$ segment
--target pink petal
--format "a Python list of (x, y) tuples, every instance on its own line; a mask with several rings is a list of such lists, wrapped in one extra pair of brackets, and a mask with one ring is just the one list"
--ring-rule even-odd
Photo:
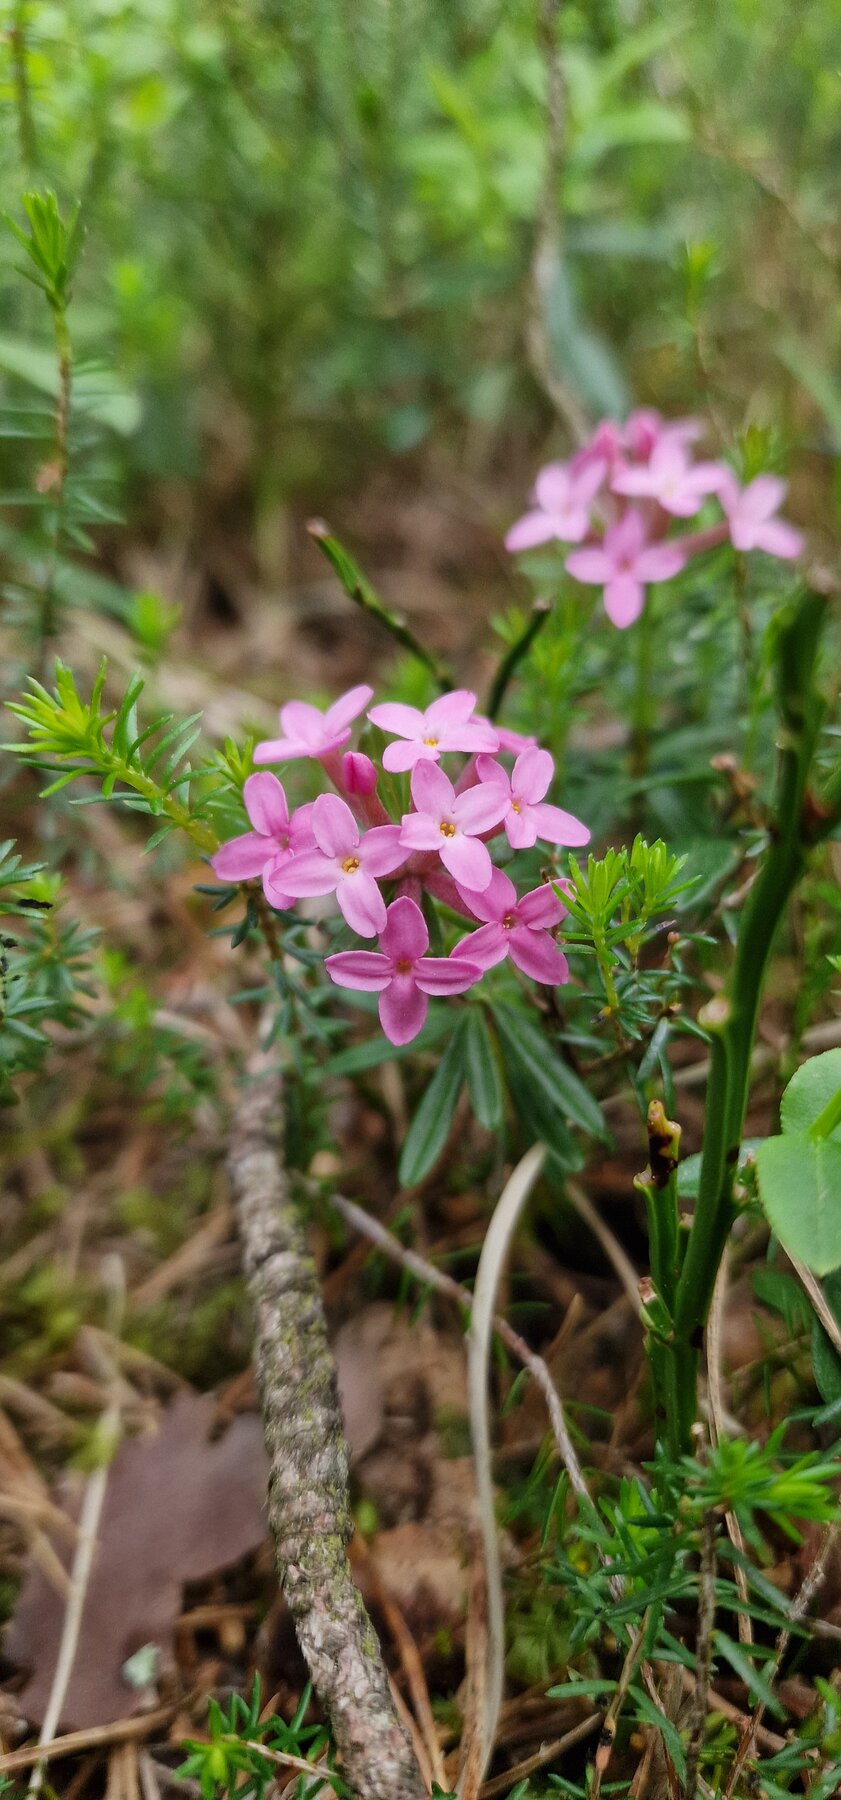
[(493, 867), (487, 847), (478, 839), (459, 833), (450, 839), (442, 835), (440, 841), (441, 862), (458, 883), (481, 892), (489, 885), (492, 875)]
[(459, 724), (448, 724), (440, 729), (439, 746), (442, 751), (455, 750), (475, 753), (484, 752), (495, 752), (499, 745), (498, 733), (493, 725), (483, 720), (473, 720)]
[(424, 715), (417, 708), (400, 703), (386, 703), (372, 708), (367, 715), (370, 721), (383, 730), (396, 733), (400, 736), (410, 738), (420, 737), (423, 733)]
[(536, 739), (502, 726), (496, 726), (499, 742), (499, 751), (517, 755), (524, 749), (536, 746)]
[(756, 523), (766, 520), (780, 507), (787, 493), (787, 483), (779, 477), (769, 474), (757, 476), (743, 490), (738, 503), (741, 520), (750, 520)]
[(253, 760), (257, 764), (294, 760), (316, 753), (299, 739), (284, 738), (265, 740), (255, 745)]
[(280, 910), (290, 910), (295, 905), (295, 897), (289, 895), (283, 882), (283, 870), (291, 859), (290, 853), (283, 853), (274, 864), (268, 864), (263, 872), (262, 883), (265, 896), (271, 906)]
[(472, 718), (476, 704), (476, 695), (468, 690), (454, 690), (436, 699), (427, 709), (424, 722), (429, 728), (429, 735), (436, 734), (446, 725), (463, 724)]
[(547, 932), (531, 930), (525, 927), (514, 927), (509, 934), (509, 950), (512, 961), (529, 977), (543, 983), (553, 985), (568, 981), (569, 973), (567, 960)]
[(541, 801), (549, 789), (555, 770), (554, 760), (548, 751), (536, 747), (527, 749), (520, 754), (515, 763), (511, 780), (511, 792), (515, 799), (529, 803)]
[(558, 462), (545, 466), (538, 474), (534, 486), (534, 494), (538, 505), (544, 513), (556, 513), (562, 511), (568, 502), (570, 491), (570, 473), (566, 464)]
[(615, 625), (621, 629), (627, 628), (638, 618), (642, 610), (644, 601), (644, 590), (641, 583), (633, 576), (625, 574), (613, 578), (605, 587), (604, 596), (604, 606), (608, 616)]
[(222, 881), (244, 881), (261, 874), (266, 864), (276, 853), (276, 846), (266, 837), (255, 832), (249, 832), (241, 835), (222, 845), (211, 859), (211, 866), (216, 876)]
[(656, 474), (648, 464), (622, 468), (612, 480), (611, 485), (614, 492), (629, 497), (646, 497), (657, 491), (659, 485)]
[(374, 689), (363, 683), (349, 690), (330, 706), (325, 715), (324, 722), (327, 732), (331, 735), (349, 725), (365, 708), (373, 697)]
[(456, 797), (452, 815), (462, 832), (469, 836), (490, 830), (501, 822), (509, 807), (509, 799), (501, 785), (494, 781), (469, 788)]
[(313, 805), (312, 828), (317, 847), (328, 857), (340, 858), (354, 854), (359, 843), (359, 830), (349, 806), (336, 795), (324, 794), (318, 797)]
[(567, 571), (577, 580), (585, 584), (601, 585), (609, 579), (613, 571), (613, 560), (606, 553), (604, 549), (593, 546), (574, 551), (566, 560), (565, 566)]
[(536, 807), (517, 804), (517, 810), (512, 806), (505, 819), (505, 831), (512, 849), (529, 849), (536, 842), (538, 833), (535, 816)]
[(315, 841), (312, 829), (313, 802), (307, 802), (295, 810), (290, 818), (288, 828), (288, 836), (290, 848), (294, 851), (315, 848)]
[(538, 837), (546, 841), (560, 845), (577, 847), (589, 843), (591, 835), (589, 829), (578, 819), (566, 811), (552, 804), (540, 803), (532, 809)]
[(429, 946), (429, 934), (422, 912), (417, 903), (407, 896), (400, 896), (387, 908), (387, 923), (380, 936), (380, 942), (385, 954), (395, 961), (406, 960), (413, 962), (424, 955)]
[(311, 704), (299, 701), (292, 701), (285, 704), (280, 710), (280, 722), (283, 732), (289, 739), (316, 749), (329, 734), (325, 727), (325, 716), (320, 710)]
[(511, 789), (509, 777), (505, 769), (488, 755), (481, 755), (477, 758), (476, 771), (481, 782), (494, 782), (502, 786), (506, 793), (510, 795)]
[(415, 972), (415, 979), (422, 992), (434, 995), (446, 995), (464, 992), (480, 978), (483, 971), (479, 965), (464, 957), (448, 958), (426, 957), (418, 965)]
[(390, 874), (405, 861), (405, 849), (401, 844), (401, 828), (398, 824), (372, 827), (362, 836), (356, 852), (364, 869), (372, 876), (380, 877)]
[(459, 892), (462, 898), (478, 918), (488, 923), (497, 923), (509, 912), (513, 911), (517, 904), (516, 888), (511, 880), (502, 870), (494, 868), (489, 886), (480, 891), (471, 890), (465, 887), (459, 886)]
[(386, 927), (386, 909), (384, 900), (372, 876), (361, 868), (355, 872), (340, 875), (336, 892), (338, 906), (350, 927), (362, 937), (372, 937), (381, 933)]
[(545, 883), (523, 896), (517, 907), (518, 916), (522, 923), (532, 928), (545, 928), (557, 924), (565, 915), (567, 910), (550, 884)]
[(440, 753), (438, 746), (426, 746), (419, 740), (409, 740), (397, 739), (385, 748), (382, 759), (384, 769), (395, 774), (414, 768), (419, 762), (426, 761), (438, 762)]
[(433, 817), (438, 821), (443, 817), (452, 817), (455, 803), (455, 792), (451, 782), (437, 764), (423, 760), (416, 765), (411, 778), (411, 793), (416, 809)]
[(586, 462), (572, 473), (570, 499), (576, 504), (588, 507), (602, 485), (608, 472), (608, 464), (604, 459), (597, 457)]
[(793, 560), (801, 554), (804, 547), (804, 539), (801, 533), (785, 521), (777, 519), (771, 519), (756, 528), (755, 539), (756, 547), (774, 556), (788, 560)]
[(288, 808), (284, 789), (276, 777), (267, 771), (249, 776), (243, 786), (243, 798), (248, 816), (255, 830), (268, 837), (278, 836), (285, 832), (289, 818)]
[(400, 843), (405, 850), (438, 850), (441, 839), (439, 824), (436, 819), (425, 813), (411, 813), (403, 816), (402, 824), (400, 828)]
[(417, 987), (413, 976), (409, 974), (394, 977), (381, 996), (378, 1009), (383, 1031), (392, 1044), (401, 1045), (411, 1041), (421, 1030), (428, 1012), (428, 1000), (425, 994)]
[(506, 549), (512, 554), (540, 546), (551, 541), (557, 541), (557, 534), (554, 519), (545, 512), (536, 510), (528, 513), (519, 519), (507, 532), (504, 539)]
[(329, 858), (316, 849), (295, 854), (284, 867), (283, 882), (285, 891), (296, 898), (324, 895), (334, 890), (338, 884), (339, 872), (335, 859)]
[(325, 966), (331, 979), (338, 985), (363, 991), (383, 992), (392, 978), (391, 963), (387, 957), (375, 952), (365, 951), (350, 951), (333, 954), (325, 959)]
[(501, 924), (490, 922), (479, 927), (477, 931), (468, 934), (455, 945), (452, 956), (466, 958), (484, 971), (496, 965), (504, 959), (508, 952), (508, 934)]
[(686, 553), (676, 544), (664, 544), (647, 546), (637, 557), (635, 574), (642, 583), (665, 581), (672, 578), (686, 566)]

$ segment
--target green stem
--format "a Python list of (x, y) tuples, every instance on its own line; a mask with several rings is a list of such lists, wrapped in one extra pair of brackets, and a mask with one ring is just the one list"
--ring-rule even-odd
[(675, 1301), (675, 1357), (680, 1379), (683, 1446), (688, 1449), (692, 1424), (697, 1414), (697, 1372), (702, 1335), (721, 1258), (734, 1217), (733, 1186), (748, 1096), (750, 1064), (765, 973), (774, 939), (789, 900), (804, 870), (811, 836), (807, 783), (825, 705), (814, 685), (814, 673), (825, 604), (820, 596), (806, 593), (791, 610), (780, 632), (778, 647), (778, 701), (782, 722), (777, 804), (768, 853), (744, 909), (732, 973), (726, 992), (711, 1002), (700, 1018), (711, 1035), (711, 1062), (698, 1199)]
[(635, 682), (633, 698), (630, 773), (635, 779), (644, 776), (648, 768), (651, 732), (654, 720), (653, 698), (651, 684), (652, 660), (651, 599), (648, 595), (636, 627), (636, 651)]
[(307, 527), (308, 532), (333, 567), (348, 597), (378, 621), (402, 647), (428, 668), (443, 692), (453, 686), (453, 679), (446, 665), (420, 642), (403, 619), (389, 609), (347, 551), (322, 520), (311, 520)]
[(551, 600), (540, 598), (534, 602), (529, 620), (521, 633), (501, 660), (492, 683), (487, 706), (487, 715), (492, 721), (496, 719), (509, 684), (518, 666), (528, 652), (534, 640), (546, 622), (552, 609)]
[(45, 678), (59, 624), (59, 608), (56, 587), (56, 580), (62, 533), (67, 476), (69, 468), (69, 428), (72, 375), (72, 348), (65, 307), (54, 303), (52, 307), (59, 371), (59, 382), (54, 431), (54, 463), (49, 494), (51, 513), (49, 529), (49, 555), (41, 597), (38, 625), (38, 675), (41, 680)]
[(809, 1128), (809, 1135), (814, 1139), (828, 1138), (841, 1122), (841, 1087), (835, 1095), (830, 1099)]
[(32, 105), (27, 63), (26, 22), (26, 0), (17, 0), (14, 11), (14, 20), (9, 33), (10, 45), (13, 67), (15, 99), (17, 115), (19, 147), (22, 162), (28, 171), (34, 171), (38, 162), (38, 147)]

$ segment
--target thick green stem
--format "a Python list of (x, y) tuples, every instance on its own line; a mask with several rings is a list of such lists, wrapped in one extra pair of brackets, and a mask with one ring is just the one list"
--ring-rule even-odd
[(677, 1285), (674, 1314), (674, 1351), (680, 1379), (683, 1446), (689, 1448), (691, 1427), (697, 1414), (697, 1374), (701, 1340), (719, 1264), (734, 1217), (733, 1187), (748, 1095), (750, 1064), (765, 973), (773, 943), (786, 906), (804, 869), (809, 845), (814, 837), (807, 785), (824, 706), (813, 679), (824, 610), (823, 598), (808, 593), (795, 605), (781, 628), (778, 647), (778, 701), (782, 724), (778, 797), (769, 850), (744, 909), (734, 964), (727, 990), (708, 1005), (701, 1019), (711, 1034), (711, 1062), (698, 1199), (683, 1268)]

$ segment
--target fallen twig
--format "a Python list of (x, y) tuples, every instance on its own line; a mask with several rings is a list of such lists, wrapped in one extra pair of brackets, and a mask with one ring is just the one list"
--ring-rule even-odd
[(346, 1551), (353, 1531), (348, 1492), (348, 1457), (318, 1281), (298, 1207), (292, 1198), (282, 1158), (281, 1084), (276, 1058), (261, 1049), (253, 1055), (232, 1125), (229, 1167), (246, 1276), (256, 1316), (256, 1361), (265, 1439), (270, 1465), (268, 1510), (282, 1586), (317, 1694), (327, 1710), (347, 1781), (362, 1800), (422, 1800), (425, 1787), (409, 1740), (396, 1714), (377, 1637), (351, 1575)]

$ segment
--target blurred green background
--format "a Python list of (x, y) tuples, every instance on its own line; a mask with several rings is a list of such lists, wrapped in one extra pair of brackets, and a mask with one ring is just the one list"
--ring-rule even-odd
[[(179, 545), (187, 562), (202, 566), (220, 618), (243, 576), (265, 588), (295, 580), (313, 566), (302, 523), (312, 509), (332, 509), (343, 529), (387, 559), (406, 532), (444, 567), (468, 557), (493, 580), (505, 581), (500, 533), (518, 511), (537, 462), (567, 444), (574, 426), (640, 401), (705, 414), (718, 447), (761, 436), (762, 458), (792, 473), (794, 514), (828, 544), (836, 528), (835, 454), (841, 445), (841, 215), (841, 13), (836, 0), (711, 0), (682, 7), (666, 0), (604, 0), (556, 6), (551, 0), (316, 0), (84, 0), (62, 5), (20, 0), (6, 6), (2, 82), (2, 193), (12, 215), (26, 186), (54, 186), (64, 206), (80, 198), (88, 234), (71, 314), (77, 357), (109, 365), (99, 381), (113, 497), (141, 543)], [(0, 251), (0, 365), (7, 396), (20, 383), (49, 388), (52, 350), (42, 298), (16, 274), (16, 244), (7, 232)], [(407, 524), (406, 506), (426, 491), (436, 506)]]

